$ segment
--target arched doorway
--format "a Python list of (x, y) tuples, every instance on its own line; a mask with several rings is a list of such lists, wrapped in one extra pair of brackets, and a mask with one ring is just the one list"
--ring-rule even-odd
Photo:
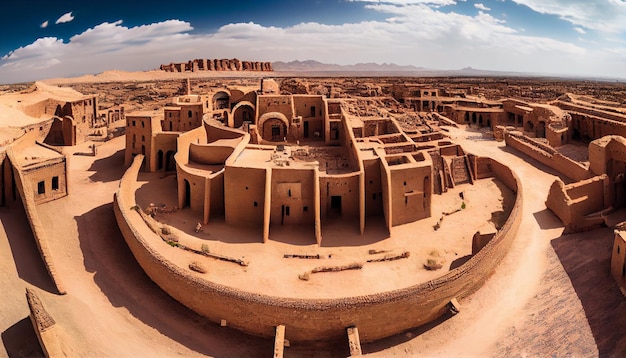
[(244, 122), (253, 122), (255, 115), (255, 111), (254, 107), (251, 103), (247, 102), (241, 102), (236, 105), (233, 109), (232, 113), (233, 121), (232, 126), (235, 128), (240, 128)]
[(286, 117), (281, 113), (277, 112), (271, 112), (263, 115), (259, 120), (260, 131), (261, 137), (265, 140), (274, 142), (278, 142), (286, 140), (288, 133), (288, 121)]
[(223, 91), (218, 91), (213, 97), (213, 110), (229, 109), (230, 105), (230, 96), (227, 92)]
[(465, 112), (464, 118), (464, 122), (467, 123), (470, 121), (470, 116), (468, 112)]
[(472, 113), (472, 123), (476, 124), (477, 122), (477, 118), (476, 113)]

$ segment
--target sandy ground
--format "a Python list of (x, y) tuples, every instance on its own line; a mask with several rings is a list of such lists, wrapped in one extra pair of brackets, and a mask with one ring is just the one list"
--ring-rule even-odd
[[(199, 234), (194, 230), (200, 215), (187, 208), (173, 213), (155, 215), (155, 219), (174, 232), (180, 244), (200, 251), (204, 245), (210, 252), (244, 260), (250, 264), (246, 267), (210, 258), (161, 244), (163, 255), (185, 269), (192, 261), (201, 263), (209, 272), (198, 276), (224, 285), (262, 294), (270, 292), (275, 296), (306, 298), (332, 298), (363, 295), (408, 287), (441, 276), (471, 257), (473, 235), (494, 216), (503, 211), (503, 198), (506, 198), (509, 213), (515, 199), (514, 193), (496, 179), (479, 180), (474, 185), (466, 184), (455, 187), (443, 195), (433, 195), (432, 217), (409, 224), (394, 227), (390, 236), (380, 218), (369, 218), (364, 235), (359, 234), (358, 221), (335, 218), (322, 222), (323, 239), (321, 247), (316, 246), (312, 226), (287, 226), (273, 225), (270, 229), (270, 240), (263, 245), (260, 228), (238, 229), (224, 223), (223, 219), (205, 225)], [(177, 187), (175, 176), (163, 177), (158, 174), (141, 174), (137, 202), (140, 207), (147, 208), (151, 203), (171, 208), (177, 204)], [(298, 276), (317, 267), (343, 266), (354, 263), (364, 264), (363, 269), (311, 275), (308, 281), (299, 280)], [(367, 259), (380, 258), (386, 254), (370, 255), (369, 250), (384, 251), (388, 254), (410, 253), (409, 258), (386, 262), (366, 263)], [(423, 268), (429, 258), (443, 265), (442, 270), (430, 271)], [(322, 259), (304, 259), (284, 258), (284, 255), (319, 255)], [(444, 212), (453, 214), (446, 216), (437, 231), (434, 226)], [(464, 199), (459, 198), (462, 191)]]
[[(40, 260), (22, 211), (0, 208), (2, 227), (0, 231), (0, 283), (3, 289), (0, 323), (3, 344), (0, 356), (31, 356), (39, 354), (27, 319), (28, 312), (23, 287), (34, 287), (66, 338), (66, 342), (76, 356), (269, 356), (274, 342), (248, 336), (209, 322), (183, 307), (164, 293), (148, 279), (134, 260), (115, 225), (111, 201), (123, 169), (123, 138), (117, 138), (100, 147), (97, 157), (71, 156), (70, 197), (39, 206), (41, 217), (50, 234), (50, 250), (68, 291), (66, 296), (52, 295), (52, 285)], [(524, 187), (524, 214), (518, 239), (498, 269), (479, 291), (462, 302), (462, 311), (458, 315), (403, 334), (363, 346), (363, 351), (374, 356), (476, 357), (575, 356), (580, 357), (609, 356), (626, 356), (626, 309), (623, 298), (608, 274), (612, 231), (608, 229), (561, 237), (562, 229), (557, 218), (546, 210), (544, 202), (554, 175), (550, 170), (496, 142), (483, 140), (481, 133), (450, 129), (450, 134), (467, 152), (494, 157), (512, 167), (522, 180)], [(285, 356), (344, 356), (348, 355), (346, 342), (331, 342), (314, 346), (293, 345), (285, 351)], [(71, 150), (87, 152), (86, 143)]]

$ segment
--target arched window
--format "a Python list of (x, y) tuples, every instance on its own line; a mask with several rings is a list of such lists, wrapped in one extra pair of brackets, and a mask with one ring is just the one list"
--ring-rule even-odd
[(192, 112), (190, 109), (188, 112), (188, 117), (191, 118), (192, 116)]

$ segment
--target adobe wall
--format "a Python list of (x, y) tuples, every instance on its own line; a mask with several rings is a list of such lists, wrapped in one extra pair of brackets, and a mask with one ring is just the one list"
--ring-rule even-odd
[[(242, 137), (247, 134), (245, 132), (235, 129), (211, 123), (205, 121), (203, 122), (204, 130), (206, 133), (206, 143), (211, 143), (221, 139), (232, 139)], [(202, 144), (203, 142), (201, 139), (200, 141)]]
[(257, 106), (256, 106), (258, 118), (256, 124), (259, 125), (258, 120), (263, 114), (273, 112), (277, 112), (281, 113), (286, 116), (287, 120), (290, 121), (294, 116), (292, 101), (292, 95), (263, 95), (257, 97)]
[(612, 204), (607, 202), (609, 187), (609, 181), (607, 175), (602, 175), (593, 178), (566, 185), (561, 180), (557, 178), (550, 188), (546, 202), (546, 206), (561, 220), (565, 227), (565, 233), (580, 231), (595, 227), (604, 222), (604, 218), (601, 216), (588, 217), (588, 215), (600, 212)]
[[(15, 188), (19, 194), (36, 243), (45, 266), (59, 294), (66, 294), (66, 290), (61, 278), (57, 275), (53, 258), (48, 248), (48, 237), (45, 229), (40, 221), (32, 188), (29, 180), (27, 180), (19, 169), (13, 166), (13, 173), (15, 180)], [(8, 147), (6, 154), (11, 163), (17, 163), (16, 156), (12, 147)]]
[(249, 293), (209, 281), (200, 274), (178, 267), (161, 255), (160, 251), (172, 249), (147, 227), (138, 213), (131, 209), (135, 204), (133, 189), (142, 158), (138, 155), (134, 163), (121, 180), (119, 189), (114, 198), (114, 211), (121, 231), (136, 259), (151, 279), (174, 298), (191, 309), (215, 322), (226, 319), (228, 326), (256, 335), (273, 337), (276, 325), (286, 325), (286, 338), (292, 341), (305, 341), (333, 339), (345, 336), (345, 328), (352, 325), (357, 326), (363, 343), (389, 336), (434, 320), (446, 311), (448, 302), (453, 298), (461, 299), (479, 289), (504, 257), (515, 238), (521, 220), (522, 202), (522, 191), (519, 180), (511, 170), (498, 162), (492, 161), (493, 170), (505, 184), (513, 184), (512, 189), (517, 191), (517, 198), (511, 214), (502, 228), (488, 244), (465, 264), (441, 277), (415, 286), (371, 295), (331, 299), (296, 299)]
[(589, 169), (557, 152), (552, 148), (544, 148), (541, 144), (534, 142), (524, 136), (507, 133), (505, 136), (506, 145), (511, 147), (523, 153), (557, 171), (567, 177), (576, 181), (590, 178), (592, 175)]
[(315, 219), (315, 211), (314, 202), (316, 194), (314, 190), (315, 168), (299, 169), (287, 168), (289, 169), (272, 168), (271, 179), (271, 211), (270, 218), (272, 225), (287, 225), (291, 224), (312, 226)]
[(415, 221), (430, 216), (431, 181), (432, 175), (432, 166), (430, 162), (423, 166), (416, 166), (414, 162), (395, 166), (389, 166), (391, 195), (389, 195), (391, 200), (391, 225), (395, 226)]
[[(30, 188), (31, 186), (32, 195), (36, 204), (41, 204), (67, 196), (66, 166), (65, 157), (62, 157), (55, 160), (51, 160), (33, 167), (23, 170), (23, 174), (24, 180), (31, 183)], [(39, 195), (38, 188), (35, 186), (40, 182), (44, 182), (44, 192)], [(57, 188), (53, 189), (52, 178), (57, 177)]]
[(320, 194), (321, 216), (322, 220), (326, 219), (330, 215), (332, 196), (341, 196), (341, 217), (345, 219), (358, 219), (360, 214), (359, 195), (359, 182), (360, 172), (349, 173), (349, 174), (326, 176), (320, 176)]
[(243, 225), (262, 226), (264, 217), (265, 196), (266, 169), (248, 168), (233, 166), (226, 166), (224, 177), (225, 220), (228, 225)]
[(374, 158), (376, 159), (363, 160), (363, 163), (365, 175), (365, 204), (366, 216), (379, 216), (383, 215), (383, 192), (381, 174), (380, 158)]
[(611, 112), (592, 108), (561, 101), (558, 101), (554, 104), (558, 107), (564, 110), (581, 113), (592, 116), (611, 120), (619, 122), (626, 122), (626, 116)]
[(626, 233), (623, 228), (614, 230), (615, 236), (611, 259), (611, 273), (623, 293), (626, 294), (626, 239), (625, 241)]

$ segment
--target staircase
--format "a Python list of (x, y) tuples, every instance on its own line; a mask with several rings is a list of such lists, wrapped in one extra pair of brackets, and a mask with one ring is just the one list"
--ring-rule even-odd
[(465, 156), (460, 157), (454, 157), (452, 158), (450, 167), (452, 179), (455, 186), (461, 184), (472, 183), (472, 179), (468, 169)]

